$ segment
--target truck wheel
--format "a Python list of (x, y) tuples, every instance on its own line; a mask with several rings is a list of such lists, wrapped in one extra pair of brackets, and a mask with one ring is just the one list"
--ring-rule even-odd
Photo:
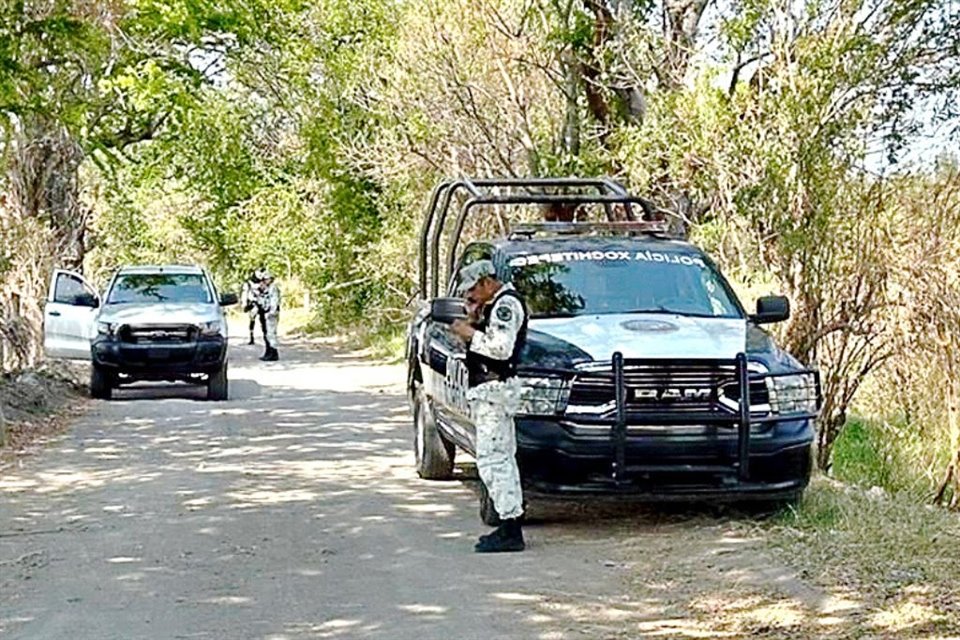
[(217, 372), (210, 374), (207, 384), (207, 399), (211, 401), (223, 401), (228, 399), (228, 366), (225, 361)]
[(496, 527), (501, 524), (501, 520), (496, 510), (492, 499), (482, 479), (480, 482), (480, 494), (479, 505), (480, 517), (483, 523), (489, 526)]
[(442, 480), (451, 478), (454, 465), (455, 449), (454, 445), (445, 441), (439, 433), (431, 406), (421, 389), (415, 392), (414, 424), (415, 428), (415, 440), (414, 444), (417, 473), (423, 479)]
[(91, 398), (107, 400), (111, 399), (113, 383), (112, 377), (109, 372), (97, 364), (93, 363), (91, 369), (91, 375), (89, 387)]

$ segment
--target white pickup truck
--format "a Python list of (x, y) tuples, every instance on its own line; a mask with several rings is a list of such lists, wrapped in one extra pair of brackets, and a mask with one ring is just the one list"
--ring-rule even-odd
[(90, 360), (91, 364), (90, 393), (94, 398), (109, 399), (115, 387), (140, 380), (182, 381), (206, 385), (208, 400), (227, 400), (228, 393), (227, 325), (223, 307), (237, 303), (236, 294), (218, 294), (209, 273), (199, 266), (166, 265), (123, 267), (116, 271), (102, 296), (80, 274), (59, 270), (53, 273), (44, 312), (44, 347), (49, 357)]

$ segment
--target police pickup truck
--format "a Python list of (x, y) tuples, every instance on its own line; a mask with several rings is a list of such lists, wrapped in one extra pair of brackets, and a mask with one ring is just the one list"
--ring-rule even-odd
[[(748, 313), (710, 257), (691, 243), (668, 236), (664, 224), (637, 219), (629, 210), (644, 203), (611, 181), (548, 180), (471, 181), (466, 178), (441, 184), (431, 200), (421, 239), (421, 303), (408, 329), (408, 389), (414, 412), (416, 465), (421, 478), (450, 478), (457, 447), (473, 454), (475, 435), (466, 401), (465, 345), (449, 331), (450, 321), (464, 315), (462, 300), (440, 296), (440, 247), (457, 190), (466, 191), (446, 251), (448, 262), (447, 297), (459, 290), (458, 273), (477, 260), (491, 260), (501, 281), (512, 283), (526, 300), (530, 316), (527, 338), (521, 357), (522, 408), (516, 418), (519, 466), (525, 488), (537, 494), (628, 494), (647, 500), (792, 501), (799, 497), (809, 481), (814, 424), (820, 405), (819, 378), (776, 344), (761, 325), (788, 319), (789, 306), (786, 298), (774, 296), (758, 299), (755, 313)], [(497, 237), (477, 239), (458, 252), (458, 240), (473, 209), (547, 202), (627, 211), (628, 221), (594, 223), (573, 221), (515, 225)], [(481, 489), (481, 515), (489, 524), (497, 520), (486, 492)]]
[(231, 293), (219, 294), (206, 270), (193, 265), (167, 265), (163, 266), (129, 266), (116, 270), (102, 298), (80, 274), (57, 269), (53, 274), (44, 311), (44, 345), (47, 356), (91, 361), (90, 393), (93, 398), (109, 399), (116, 387), (141, 380), (179, 381), (206, 385), (208, 400), (227, 400), (228, 394), (227, 326), (223, 307), (237, 303), (237, 296)]

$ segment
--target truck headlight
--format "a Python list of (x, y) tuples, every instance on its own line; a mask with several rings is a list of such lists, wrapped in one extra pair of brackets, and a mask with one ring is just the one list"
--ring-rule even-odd
[(520, 377), (521, 389), (521, 396), (519, 413), (531, 415), (553, 415), (563, 413), (566, 409), (570, 393), (569, 382), (563, 378), (545, 377)]
[(222, 331), (222, 323), (219, 321), (199, 323), (198, 327), (201, 336), (214, 336), (221, 335)]
[(818, 391), (815, 376), (810, 373), (781, 376), (772, 376), (768, 379), (769, 383), (770, 403), (772, 410), (779, 414), (797, 414), (816, 413), (818, 409)]
[(113, 336), (116, 332), (119, 325), (116, 323), (112, 323), (108, 322), (98, 321), (97, 324), (97, 330), (98, 334), (108, 336)]

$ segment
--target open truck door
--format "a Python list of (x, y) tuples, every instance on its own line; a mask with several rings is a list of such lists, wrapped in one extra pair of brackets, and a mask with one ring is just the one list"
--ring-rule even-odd
[(79, 274), (62, 270), (54, 270), (51, 279), (44, 311), (44, 349), (48, 357), (88, 360), (91, 358), (91, 343), (96, 331), (96, 316), (101, 301), (95, 289)]

